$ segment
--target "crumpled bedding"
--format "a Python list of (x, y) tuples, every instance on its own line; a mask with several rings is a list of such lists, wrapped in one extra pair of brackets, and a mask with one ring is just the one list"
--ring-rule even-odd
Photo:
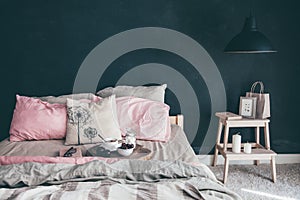
[(179, 161), (164, 161), (152, 160), (148, 161), (138, 160), (121, 160), (110, 164), (103, 161), (96, 160), (81, 165), (69, 164), (50, 164), (30, 162), (26, 163), (0, 166), (0, 186), (5, 188), (0, 189), (0, 199), (67, 199), (124, 199), (128, 200), (133, 199), (241, 199), (239, 196), (224, 187), (206, 167), (195, 166)]
[(28, 141), (18, 142), (11, 142), (7, 140), (0, 142), (0, 199), (74, 199), (122, 199), (126, 200), (135, 199), (225, 199), (241, 199), (239, 196), (224, 187), (223, 184), (217, 181), (214, 175), (208, 167), (200, 163), (197, 157), (193, 151), (182, 129), (176, 125), (171, 125), (171, 139), (167, 142), (155, 142), (138, 140), (138, 144), (152, 151), (147, 157), (150, 160), (137, 160), (122, 158), (107, 158), (86, 156), (87, 150), (98, 144), (91, 144), (75, 146), (82, 149), (83, 157), (77, 157), (71, 158), (59, 157), (59, 150), (66, 147), (63, 140)]

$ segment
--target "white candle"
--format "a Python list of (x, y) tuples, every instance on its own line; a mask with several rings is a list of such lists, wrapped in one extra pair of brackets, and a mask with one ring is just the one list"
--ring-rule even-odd
[(234, 136), (233, 134), (232, 141), (232, 149), (233, 153), (240, 153), (241, 151), (241, 136), (237, 134), (235, 134)]
[(247, 142), (247, 143), (244, 144), (244, 152), (248, 154), (252, 153), (251, 152), (251, 144)]

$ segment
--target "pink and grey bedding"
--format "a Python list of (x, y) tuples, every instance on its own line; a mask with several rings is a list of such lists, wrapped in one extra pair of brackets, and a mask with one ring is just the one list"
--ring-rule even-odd
[[(224, 187), (215, 177), (208, 167), (200, 163), (197, 158), (188, 142), (183, 130), (177, 125), (171, 125), (171, 135), (168, 142), (137, 140), (139, 144), (151, 150), (148, 160), (131, 160), (124, 157), (114, 158), (89, 157), (87, 156), (75, 158), (69, 157), (58, 157), (60, 148), (65, 148), (64, 144), (64, 140), (47, 140), (33, 141), (11, 142), (7, 139), (0, 143), (0, 188), (0, 197), (6, 199), (90, 199), (120, 199), (120, 197), (127, 199), (242, 199), (239, 196)], [(98, 144), (86, 144), (75, 146), (82, 149), (83, 156), (88, 151), (86, 150)]]
[[(200, 163), (189, 143), (182, 128), (177, 125), (171, 125), (168, 114), (169, 106), (165, 104), (163, 98), (166, 85), (145, 87), (120, 88), (112, 90), (114, 94), (107, 97), (101, 98), (89, 93), (83, 94), (66, 95), (58, 97), (53, 96), (34, 98), (17, 96), (17, 101), (11, 127), (11, 137), (0, 142), (0, 188), (0, 199), (127, 199), (240, 199), (239, 196), (225, 188), (215, 177), (208, 167)], [(88, 153), (89, 149), (101, 144), (98, 135), (120, 139), (127, 127), (132, 128), (137, 132), (137, 144), (148, 150), (149, 154), (139, 159), (127, 159), (131, 157), (107, 157), (92, 156)], [(67, 148), (66, 144), (72, 144), (82, 152), (82, 157), (60, 157), (60, 150)], [(81, 118), (83, 113), (76, 114), (74, 107), (89, 110), (89, 115), (84, 124)], [(64, 119), (56, 123), (56, 115), (64, 115)], [(125, 96), (128, 92), (133, 96), (115, 97), (115, 92)], [(21, 134), (17, 131), (17, 135), (22, 137), (14, 140), (16, 130), (23, 130)], [(64, 133), (58, 132), (56, 128), (64, 129)], [(55, 126), (63, 121), (64, 125)], [(152, 96), (146, 92), (153, 91)]]

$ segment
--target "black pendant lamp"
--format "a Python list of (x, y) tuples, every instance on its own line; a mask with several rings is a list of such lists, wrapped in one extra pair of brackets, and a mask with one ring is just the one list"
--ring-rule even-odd
[(256, 22), (255, 17), (250, 14), (250, 16), (246, 18), (244, 26), (241, 32), (232, 39), (225, 48), (224, 51), (226, 53), (265, 53), (278, 52), (272, 47), (271, 43), (267, 37), (263, 34), (257, 30)]

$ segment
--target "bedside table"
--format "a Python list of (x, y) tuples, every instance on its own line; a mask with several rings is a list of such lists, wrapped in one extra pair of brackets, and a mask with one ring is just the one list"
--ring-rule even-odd
[[(275, 159), (276, 153), (270, 149), (269, 125), (270, 119), (248, 119), (250, 118), (232, 119), (228, 118), (228, 113), (222, 112), (221, 113), (217, 112), (215, 115), (219, 118), (219, 124), (216, 142), (213, 162), (213, 166), (216, 166), (217, 162), (218, 153), (220, 152), (225, 159), (223, 179), (224, 184), (226, 183), (227, 179), (229, 164), (229, 160), (254, 160), (258, 166), (260, 160), (270, 160), (271, 167), (272, 171), (272, 176), (273, 182), (276, 182), (276, 170)], [(243, 152), (239, 153), (232, 153), (232, 143), (228, 143), (228, 136), (230, 128), (236, 128), (238, 127), (251, 127), (255, 128), (255, 136), (256, 142), (251, 144), (252, 149), (252, 153), (248, 154)], [(264, 134), (265, 146), (260, 145), (260, 127), (264, 127)], [(224, 136), (223, 143), (221, 143), (221, 135), (224, 126)], [(242, 148), (245, 144), (241, 144)]]

